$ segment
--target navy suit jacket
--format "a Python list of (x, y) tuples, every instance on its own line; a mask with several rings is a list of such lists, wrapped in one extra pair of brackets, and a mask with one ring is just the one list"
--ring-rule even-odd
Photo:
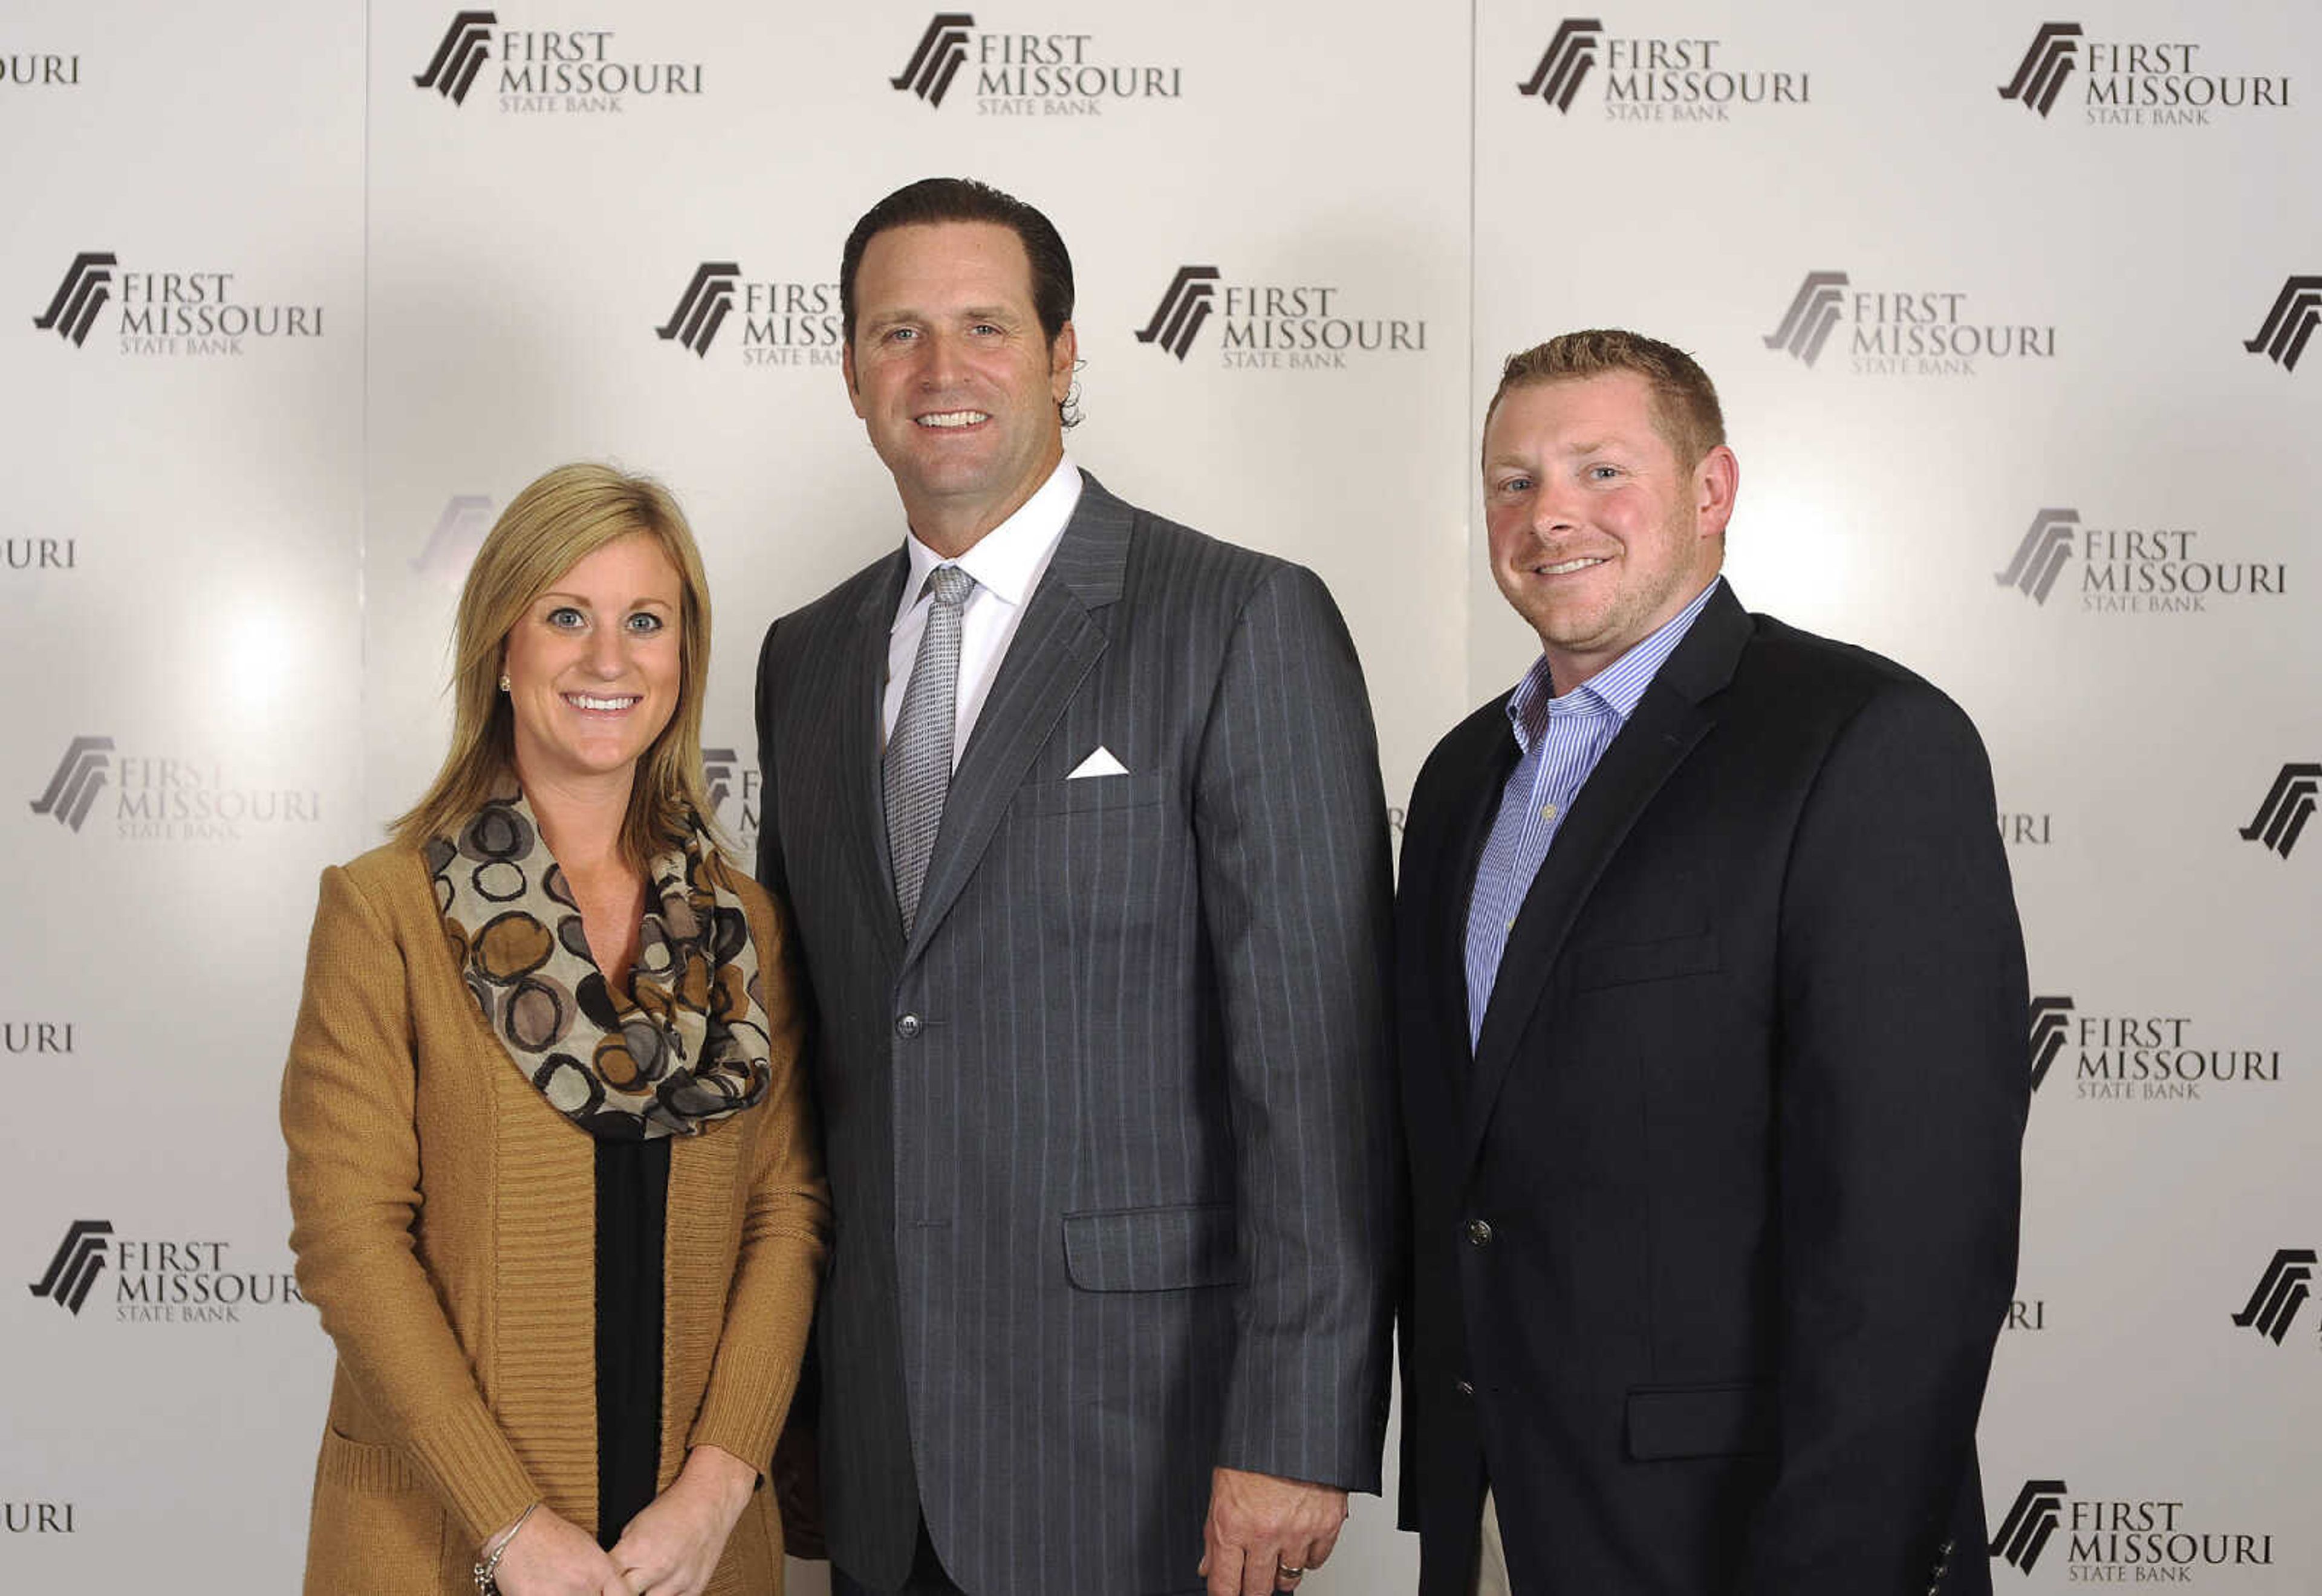
[(1463, 928), (1480, 850), (1516, 752), (1501, 698), (1445, 737), (1419, 776), (1404, 834), (1397, 914), (1399, 1043), (1414, 1206), (1413, 1334), (1406, 1349), (1404, 1506), (1422, 1535), (1423, 1596), (1466, 1596), (1486, 1480), (1495, 1495), (1514, 1589), (1530, 1596), (1960, 1596), (1990, 1590), (1973, 1435), (1992, 1350), (2013, 1290), (2027, 1074), (2025, 962), (1985, 753), (1968, 718), (1944, 696), (1889, 661), (1747, 614), (1728, 589), (1707, 604), (1572, 806), (1513, 926), (1472, 1060), (1466, 1016)]

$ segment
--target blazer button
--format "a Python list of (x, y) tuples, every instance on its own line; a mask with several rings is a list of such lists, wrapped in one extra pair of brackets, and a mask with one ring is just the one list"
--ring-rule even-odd
[(1467, 1238), (1472, 1245), (1480, 1248), (1487, 1246), (1493, 1238), (1493, 1228), (1487, 1221), (1481, 1218), (1473, 1218), (1467, 1222), (1465, 1232)]
[(1458, 1379), (1455, 1384), (1455, 1391), (1462, 1398), (1472, 1398), (1475, 1394), (1475, 1389), (1472, 1383), (1465, 1379)]
[(905, 1013), (895, 1021), (895, 1029), (898, 1035), (907, 1040), (915, 1038), (922, 1032), (923, 1023), (916, 1014)]

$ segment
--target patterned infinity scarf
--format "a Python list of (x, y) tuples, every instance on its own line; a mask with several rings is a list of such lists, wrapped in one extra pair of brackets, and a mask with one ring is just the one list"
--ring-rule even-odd
[(606, 980), (590, 953), (578, 907), (519, 791), (492, 799), (451, 840), (431, 838), (425, 851), (451, 952), (484, 1019), (518, 1069), (559, 1111), (599, 1140), (631, 1141), (699, 1134), (705, 1125), (757, 1104), (769, 1089), (770, 1037), (756, 952), (741, 900), (712, 879), (712, 843), (697, 826), (682, 848), (653, 859), (637, 953), (626, 992)]

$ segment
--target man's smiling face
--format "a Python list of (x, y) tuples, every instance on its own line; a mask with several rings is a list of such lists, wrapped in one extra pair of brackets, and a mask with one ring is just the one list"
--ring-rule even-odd
[(1650, 381), (1639, 372), (1620, 370), (1584, 378), (1561, 378), (1520, 386), (1504, 394), (1486, 425), (1483, 465), (1486, 527), (1493, 575), (1505, 597), (1539, 634), (1559, 693), (1577, 686), (1680, 612), (1714, 578), (1723, 560), (1723, 533), (1732, 508), (1736, 470), (1732, 453), (1721, 444), (1688, 468), (1658, 424)]
[(902, 225), (879, 233), (864, 248), (855, 279), (856, 333), (844, 357), (849, 395), (878, 454), (892, 474), (915, 532), (940, 552), (956, 554), (1012, 513), (1045, 481), (1063, 456), (1059, 406), (1069, 388), (1077, 344), (1068, 323), (1051, 344), (1033, 306), (1028, 256), (1013, 229), (989, 222)]

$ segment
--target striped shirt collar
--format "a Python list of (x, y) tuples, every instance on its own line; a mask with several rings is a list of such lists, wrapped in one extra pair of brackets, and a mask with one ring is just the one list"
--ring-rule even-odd
[(1555, 696), (1549, 662), (1544, 652), (1516, 687), (1504, 707), (1519, 746), (1527, 751), (1550, 717), (1574, 715), (1588, 716), (1609, 713), (1624, 725), (1664, 662), (1686, 635), (1696, 617), (1723, 581), (1722, 574), (1716, 577), (1681, 611), (1570, 693)]

